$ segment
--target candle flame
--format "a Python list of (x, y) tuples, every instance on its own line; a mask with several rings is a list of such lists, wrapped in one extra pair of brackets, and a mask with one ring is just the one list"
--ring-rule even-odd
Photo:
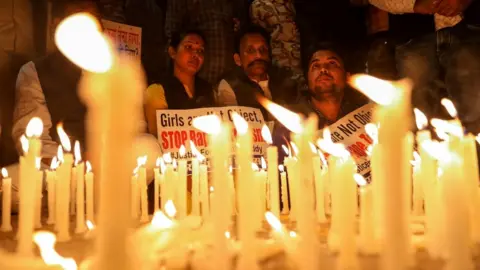
[(58, 148), (57, 153), (58, 160), (63, 163), (64, 161), (64, 156), (63, 149), (59, 144)]
[(233, 172), (233, 168), (231, 164), (229, 167), (229, 173), (232, 173)]
[(54, 247), (56, 240), (55, 235), (49, 232), (42, 231), (34, 233), (33, 240), (39, 248), (41, 257), (47, 265), (60, 265), (63, 269), (68, 270), (76, 270), (77, 266), (75, 260), (71, 258), (65, 258), (60, 255), (55, 251)]
[(290, 152), (288, 148), (286, 147), (288, 146), (282, 145), (282, 148), (284, 152), (285, 152), (287, 156), (290, 156)]
[(173, 227), (174, 223), (174, 222), (161, 211), (156, 211), (152, 219), (151, 224), (155, 227), (159, 229), (167, 229)]
[(317, 154), (318, 152), (316, 147), (313, 143), (309, 142), (309, 145), (313, 154)]
[(273, 141), (272, 136), (270, 130), (267, 126), (268, 125), (263, 125), (261, 132), (262, 136), (266, 143), (267, 142), (269, 144), (273, 144)]
[(35, 160), (35, 166), (37, 170), (38, 168), (38, 171), (41, 167), (41, 157), (36, 157)]
[(220, 118), (216, 115), (208, 115), (204, 116), (197, 117), (192, 121), (192, 125), (199, 130), (208, 134), (216, 134), (220, 133), (221, 126), (221, 122)]
[(94, 17), (86, 13), (77, 13), (67, 18), (60, 23), (55, 32), (55, 42), (60, 51), (75, 64), (84, 69), (92, 72), (103, 73), (107, 71), (111, 68), (113, 60), (113, 56), (108, 42), (101, 32), (99, 24)]
[(392, 104), (395, 99), (399, 96), (399, 92), (392, 82), (387, 81), (379, 79), (375, 77), (368, 75), (361, 75), (353, 75), (350, 80), (350, 84), (356, 89), (363, 93), (369, 98), (378, 104), (385, 106)]
[(295, 155), (298, 156), (299, 150), (295, 143), (294, 142), (290, 142), (292, 148)]
[(367, 182), (363, 176), (357, 173), (354, 174), (354, 179), (359, 186), (363, 186), (362, 187), (367, 185)]
[(266, 160), (265, 160), (263, 156), (261, 158), (261, 166), (263, 170), (266, 170), (267, 166)]
[(413, 160), (410, 161), (411, 165), (415, 167), (413, 168), (417, 168), (419, 167), (421, 162), (421, 158), (417, 151), (414, 151), (413, 154)]
[(427, 141), (422, 142), (421, 146), (427, 153), (433, 157), (438, 160), (443, 160), (448, 159), (451, 155), (447, 144), (438, 142), (436, 141), (431, 141), (427, 140)]
[(133, 176), (137, 176), (139, 168), (138, 166), (134, 168), (133, 172)]
[(303, 129), (301, 116), (263, 97), (258, 97), (259, 103), (264, 107), (282, 124), (289, 130), (294, 133), (301, 133)]
[(137, 167), (141, 167), (146, 165), (148, 157), (147, 156), (147, 155), (139, 157), (137, 159)]
[(238, 133), (243, 135), (244, 134), (248, 131), (248, 124), (243, 117), (241, 117), (238, 113), (234, 112), (232, 114), (232, 119), (235, 127)]
[(8, 178), (8, 170), (6, 168), (2, 168), (1, 171), (2, 177), (4, 178)]
[(57, 124), (57, 132), (60, 139), (62, 145), (64, 149), (68, 152), (72, 151), (71, 150), (71, 144), (70, 140), (65, 132), (63, 128), (63, 124), (62, 123), (58, 123), (60, 124)]
[(367, 155), (370, 156), (372, 155), (373, 149), (373, 145), (369, 145), (366, 150)]
[(166, 213), (170, 218), (174, 218), (176, 214), (177, 211), (175, 206), (172, 200), (168, 200), (165, 205), (165, 209)]
[(192, 152), (193, 155), (197, 158), (199, 162), (201, 162), (205, 160), (205, 158), (196, 147), (197, 146), (193, 143), (194, 142), (190, 140), (190, 144)]
[(210, 193), (213, 193), (214, 191), (214, 187), (212, 186), (211, 185), (209, 189)]
[(325, 156), (323, 152), (319, 150), (318, 149), (318, 154), (324, 166), (328, 166), (328, 164)]
[(172, 163), (172, 159), (171, 154), (169, 151), (167, 154), (166, 152), (163, 156), (163, 160), (166, 161), (164, 162), (169, 164)]
[(284, 165), (280, 164), (278, 167), (278, 168), (280, 172), (284, 172)]
[(156, 167), (160, 167), (162, 160), (161, 156), (160, 158), (159, 156), (156, 160)]
[(27, 137), (39, 137), (42, 135), (43, 131), (43, 124), (42, 120), (38, 117), (33, 117), (29, 122), (27, 125), (26, 129), (25, 134)]
[(231, 237), (231, 235), (229, 231), (226, 231), (225, 233), (225, 237), (228, 239), (232, 238)]
[(442, 98), (441, 103), (445, 108), (451, 117), (456, 118), (458, 115), (458, 113), (453, 103), (450, 99), (444, 98)]
[(78, 165), (82, 159), (80, 147), (80, 145), (79, 141), (75, 141), (74, 146), (75, 165)]
[(172, 165), (174, 169), (177, 169), (177, 160), (175, 159), (173, 159)]
[(25, 135), (22, 135), (20, 138), (21, 145), (22, 147), (23, 153), (27, 153), (29, 149), (29, 142)]
[(265, 217), (270, 226), (275, 230), (279, 232), (282, 232), (283, 228), (281, 227), (283, 227), (280, 220), (272, 213), (268, 211), (268, 212), (265, 213)]
[(415, 119), (418, 130), (421, 130), (427, 127), (428, 123), (428, 120), (424, 113), (420, 110), (416, 108), (414, 108)]
[(87, 173), (92, 171), (92, 167), (90, 162), (88, 161), (86, 161), (86, 171)]
[(480, 145), (480, 132), (476, 137), (477, 144), (478, 142)]
[(184, 157), (186, 153), (186, 150), (184, 145), (182, 144), (179, 150), (179, 153), (180, 157)]
[(342, 144), (334, 143), (331, 138), (331, 134), (329, 129), (328, 127), (323, 130), (323, 139), (321, 139), (317, 140), (317, 145), (321, 150), (337, 157), (346, 158), (351, 154), (346, 150), (344, 145)]
[(252, 168), (252, 170), (257, 171), (259, 171), (260, 170), (258, 165), (257, 164), (252, 162), (251, 166)]
[(463, 137), (464, 132), (462, 126), (458, 124), (443, 120), (435, 118), (431, 120), (432, 127), (433, 125), (437, 131), (438, 130), (440, 132), (444, 132), (458, 137)]
[(89, 231), (91, 231), (95, 229), (95, 226), (92, 221), (88, 220), (86, 221), (86, 225)]
[(291, 231), (290, 230), (289, 235), (291, 238), (296, 238), (297, 237), (297, 233), (293, 231)]
[(365, 130), (368, 135), (374, 142), (374, 143), (378, 143), (378, 129), (377, 125), (372, 123), (369, 123), (365, 125)]

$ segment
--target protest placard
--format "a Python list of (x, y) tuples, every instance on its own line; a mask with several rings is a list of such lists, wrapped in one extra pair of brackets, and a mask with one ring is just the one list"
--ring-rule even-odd
[(357, 172), (365, 177), (365, 179), (369, 181), (371, 177), (370, 171), (370, 158), (367, 153), (367, 147), (373, 143), (373, 141), (365, 131), (365, 125), (371, 122), (374, 104), (367, 104), (349, 114), (333, 124), (329, 126), (333, 142), (343, 144), (351, 154), (357, 165)]
[(109, 37), (110, 37), (115, 46), (122, 55), (126, 55), (136, 60), (141, 61), (141, 52), (142, 28), (124, 24), (123, 24), (107, 20), (102, 20), (102, 25), (104, 28), (104, 33)]
[[(223, 121), (232, 122), (232, 113), (236, 112), (246, 120), (253, 132), (253, 155), (258, 158), (266, 152), (267, 143), (262, 139), (261, 130), (265, 122), (262, 114), (259, 109), (237, 106), (232, 107), (227, 107), (205, 108), (186, 110), (157, 110), (157, 134), (160, 145), (164, 153), (170, 152), (173, 158), (180, 159), (179, 150), (182, 145), (187, 149), (185, 158), (192, 159), (192, 154), (190, 144), (190, 140), (194, 143), (196, 147), (205, 157), (209, 157), (208, 143), (209, 143), (207, 134), (193, 127), (192, 122), (196, 117), (214, 114), (218, 115)], [(234, 146), (234, 139), (232, 136), (232, 146)], [(232, 130), (232, 134), (235, 135), (235, 130)]]

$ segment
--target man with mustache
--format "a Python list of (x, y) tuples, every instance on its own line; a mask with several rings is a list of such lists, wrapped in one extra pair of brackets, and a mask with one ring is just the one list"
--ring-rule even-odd
[(270, 118), (264, 109), (256, 100), (255, 95), (260, 94), (277, 103), (284, 104), (288, 101), (292, 101), (296, 100), (297, 94), (297, 83), (292, 79), (292, 75), (288, 70), (272, 65), (271, 59), (269, 34), (262, 28), (258, 26), (251, 26), (239, 34), (236, 43), (236, 52), (233, 57), (237, 66), (221, 80), (218, 86), (216, 95), (218, 105), (223, 106), (243, 106), (257, 108), (261, 109), (266, 120)]
[(348, 86), (347, 81), (350, 75), (346, 70), (344, 59), (341, 55), (340, 51), (333, 44), (327, 43), (314, 45), (309, 51), (308, 58), (308, 63), (304, 63), (305, 69), (305, 73), (308, 83), (308, 91), (303, 92), (298, 103), (290, 106), (293, 111), (307, 115), (315, 112), (319, 117), (319, 127), (322, 128), (335, 122), (344, 116), (358, 108), (368, 103), (368, 99), (358, 92), (352, 89)]

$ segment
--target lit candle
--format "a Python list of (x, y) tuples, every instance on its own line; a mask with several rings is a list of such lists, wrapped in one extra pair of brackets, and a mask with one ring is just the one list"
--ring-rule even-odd
[(366, 75), (354, 75), (351, 80), (354, 87), (358, 89), (374, 101), (379, 104), (374, 113), (374, 118), (380, 125), (378, 143), (381, 147), (381, 155), (380, 162), (382, 167), (382, 173), (386, 181), (382, 181), (382, 195), (384, 204), (382, 208), (382, 221), (384, 232), (384, 244), (382, 248), (381, 265), (384, 270), (397, 269), (406, 269), (410, 263), (410, 244), (409, 217), (405, 208), (410, 190), (405, 190), (406, 186), (405, 181), (406, 165), (411, 160), (404, 149), (405, 145), (405, 137), (407, 133), (411, 110), (410, 103), (411, 86), (406, 80), (395, 83), (395, 84)]
[(176, 183), (174, 177), (175, 179), (175, 172), (174, 167), (172, 163), (173, 161), (170, 153), (167, 153), (163, 155), (163, 160), (164, 160), (166, 164), (166, 168), (164, 180), (165, 180), (164, 184), (165, 192), (165, 198), (162, 198), (162, 204), (170, 200), (175, 203), (175, 187)]
[(78, 141), (76, 141), (74, 147), (75, 158), (76, 186), (76, 224), (75, 233), (80, 234), (78, 233), (83, 233), (87, 231), (85, 220), (85, 166), (82, 160), (81, 154), (80, 145)]
[(262, 226), (265, 210), (266, 212), (265, 201), (265, 178), (266, 174), (259, 169), (258, 164), (252, 163), (252, 168), (254, 172), (254, 184), (251, 188), (251, 193), (255, 195), (250, 199), (254, 201), (253, 202), (251, 210), (251, 213), (255, 229), (258, 230), (262, 228)]
[(52, 226), (55, 222), (55, 188), (56, 174), (55, 170), (58, 166), (57, 157), (54, 157), (51, 162), (50, 168), (51, 169), (46, 171), (47, 193), (48, 191), (48, 213), (47, 224)]
[(8, 171), (4, 168), (1, 169), (2, 179), (2, 193), (3, 191), (2, 198), (2, 224), (0, 230), (0, 231), (4, 232), (8, 232), (12, 231), (11, 218), (11, 205), (12, 201), (11, 196), (11, 179), (8, 175)]
[(57, 220), (56, 224), (58, 232), (57, 235), (59, 242), (65, 242), (70, 240), (70, 235), (69, 231), (70, 223), (70, 217), (69, 213), (70, 207), (70, 188), (72, 172), (72, 166), (74, 162), (72, 153), (68, 153), (71, 149), (71, 145), (70, 141), (61, 124), (57, 125), (57, 132), (61, 141), (63, 148), (68, 152), (63, 153), (63, 161), (57, 170), (57, 190), (56, 192), (58, 196), (57, 199), (57, 205), (56, 214)]
[[(88, 110), (86, 117), (88, 136), (87, 147), (92, 155), (94, 166), (99, 166), (96, 178), (99, 185), (99, 201), (95, 267), (99, 269), (112, 269), (119, 270), (129, 268), (131, 258), (127, 244), (128, 231), (130, 227), (131, 214), (124, 209), (128, 209), (130, 192), (130, 176), (133, 169), (131, 159), (133, 151), (134, 138), (138, 131), (138, 123), (142, 113), (142, 91), (146, 88), (143, 84), (144, 78), (139, 63), (125, 57), (116, 57), (106, 38), (101, 34), (99, 25), (94, 18), (84, 13), (79, 13), (71, 16), (61, 22), (56, 31), (56, 38), (57, 47), (73, 62), (88, 71), (83, 73), (80, 83), (79, 95), (87, 106)], [(115, 211), (120, 208), (124, 211)], [(89, 50), (84, 49), (88, 45)]]
[[(324, 223), (327, 221), (325, 213), (325, 200), (324, 193), (325, 195), (324, 186), (326, 177), (328, 177), (326, 170), (322, 170), (321, 162), (319, 154), (313, 157), (313, 168), (314, 180), (316, 199), (315, 198), (316, 204), (316, 214), (318, 222)], [(317, 152), (316, 147), (311, 145), (313, 151)]]
[(138, 177), (138, 167), (136, 167), (133, 174), (131, 178), (131, 216), (135, 221), (139, 218), (140, 202), (140, 191)]
[(195, 216), (200, 216), (200, 190), (199, 171), (200, 161), (204, 159), (203, 155), (198, 151), (195, 145), (192, 141), (190, 141), (190, 145), (194, 158), (192, 158), (192, 175), (191, 202), (191, 214)]
[(35, 172), (36, 176), (35, 181), (36, 189), (35, 218), (35, 229), (40, 229), (42, 226), (41, 220), (42, 216), (42, 212), (43, 182), (43, 171), (40, 169), (41, 165), (41, 158), (37, 156), (36, 161), (36, 168), (37, 170)]
[(297, 163), (296, 159), (290, 157), (286, 157), (284, 162), (286, 169), (287, 167), (288, 179), (288, 183), (290, 199), (290, 220), (295, 221), (297, 217), (296, 218), (297, 213), (298, 205), (297, 206), (298, 198), (297, 200), (298, 194), (297, 195), (298, 178), (298, 174)]
[(87, 161), (86, 164), (85, 184), (86, 190), (86, 219), (92, 222), (95, 220), (94, 215), (94, 201), (93, 176), (92, 169), (91, 165), (89, 161)]
[(146, 170), (145, 166), (147, 161), (147, 156), (143, 156), (143, 157), (138, 158), (138, 179), (141, 207), (141, 209), (140, 222), (144, 223), (149, 221), (148, 208), (148, 198), (147, 189)]
[(40, 156), (41, 148), (41, 142), (39, 139), (43, 131), (43, 122), (38, 118), (32, 118), (27, 126), (26, 131), (27, 140), (23, 140), (22, 145), (24, 152), (24, 156), (20, 158), (19, 193), (19, 211), (17, 252), (24, 256), (32, 256), (33, 246), (32, 241), (34, 226), (35, 212), (35, 193), (37, 184), (36, 183), (36, 158)]
[(281, 182), (281, 194), (282, 210), (282, 214), (286, 214), (285, 215), (289, 213), (288, 196), (288, 189), (287, 185), (286, 174), (284, 170), (284, 165), (279, 165), (280, 174)]
[[(279, 218), (280, 216), (280, 193), (278, 177), (278, 152), (277, 147), (273, 146), (269, 146), (267, 149), (268, 174), (269, 191), (270, 195), (269, 199), (270, 201), (270, 211)], [(265, 124), (262, 128), (262, 137), (268, 144), (272, 145), (273, 143), (272, 137), (270, 131)]]
[(237, 211), (236, 208), (236, 195), (234, 179), (233, 174), (233, 168), (231, 164), (229, 167), (229, 169), (228, 182), (230, 194), (232, 209), (232, 215), (235, 215)]
[(415, 216), (419, 216), (423, 215), (423, 202), (424, 194), (421, 176), (420, 173), (420, 165), (421, 161), (419, 156), (418, 153), (414, 152), (413, 171), (413, 176), (412, 181), (413, 179), (413, 215)]
[(161, 177), (160, 172), (160, 168), (162, 160), (159, 156), (156, 161), (156, 166), (154, 169), (154, 213), (155, 213), (160, 210), (159, 201), (160, 193), (159, 193)]
[(432, 188), (428, 188), (430, 182), (432, 182), (434, 171), (431, 171), (433, 161), (430, 156), (423, 150), (421, 146), (424, 141), (431, 141), (431, 134), (429, 130), (424, 130), (428, 124), (428, 120), (426, 116), (418, 109), (414, 107), (415, 118), (416, 124), (419, 131), (418, 131), (416, 135), (416, 139), (419, 150), (419, 161), (418, 166), (414, 167), (414, 196), (413, 209), (414, 215), (420, 215), (424, 213), (423, 204), (426, 203), (427, 192), (431, 192)]
[(183, 144), (179, 150), (179, 154), (180, 158), (178, 161), (178, 179), (176, 184), (177, 186), (177, 201), (175, 205), (177, 206), (177, 214), (178, 218), (183, 218), (187, 216), (187, 161), (188, 160), (184, 159), (186, 152), (185, 146)]
[(359, 224), (360, 238), (360, 246), (363, 254), (374, 254), (379, 251), (375, 241), (375, 229), (373, 216), (374, 212), (374, 208), (373, 195), (371, 187), (363, 177), (358, 174), (354, 175), (355, 180), (360, 187), (360, 220)]
[(467, 188), (469, 199), (471, 203), (469, 203), (470, 221), (472, 243), (480, 243), (480, 220), (477, 218), (475, 218), (480, 216), (480, 197), (478, 191), (479, 175), (478, 160), (476, 148), (476, 143), (475, 138), (471, 133), (465, 137), (463, 141), (464, 147), (464, 167), (463, 171), (466, 178), (467, 184), (466, 188)]
[(267, 168), (265, 159), (261, 156), (261, 166), (262, 166), (258, 173), (258, 179), (257, 183), (259, 188), (259, 193), (261, 212), (260, 219), (262, 222), (265, 213), (267, 209), (268, 201), (269, 201), (268, 196), (269, 192), (268, 187), (267, 174), (266, 170)]
[(204, 220), (209, 217), (210, 213), (209, 196), (208, 174), (208, 167), (206, 163), (207, 161), (205, 160), (200, 164), (199, 169), (199, 190), (200, 196), (201, 210), (202, 216)]

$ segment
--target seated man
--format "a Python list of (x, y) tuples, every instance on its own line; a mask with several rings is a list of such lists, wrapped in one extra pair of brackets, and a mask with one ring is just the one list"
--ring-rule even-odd
[(260, 94), (273, 101), (280, 104), (284, 104), (288, 101), (294, 101), (297, 96), (297, 84), (292, 78), (290, 72), (284, 69), (273, 66), (271, 60), (269, 35), (263, 28), (256, 26), (251, 26), (239, 34), (236, 43), (236, 52), (234, 55), (234, 60), (237, 66), (220, 81), (216, 94), (217, 98), (217, 102), (219, 106), (243, 106), (257, 108), (261, 109), (266, 120), (269, 118), (266, 112), (260, 104), (256, 101), (255, 95)]
[[(81, 69), (67, 59), (60, 51), (57, 50), (43, 58), (29, 62), (21, 68), (17, 78), (15, 98), (15, 104), (12, 135), (18, 150), (21, 154), (20, 137), (24, 134), (27, 125), (31, 118), (40, 117), (44, 125), (43, 133), (41, 137), (42, 143), (42, 157), (48, 159), (56, 155), (58, 146), (56, 127), (58, 123), (63, 122), (64, 128), (72, 140), (77, 140), (85, 147), (85, 131), (84, 120), (86, 109), (79, 99), (77, 92), (77, 87), (81, 74)], [(62, 6), (55, 6), (59, 9), (54, 12), (55, 17), (52, 29), (53, 31), (62, 19), (79, 12), (87, 12), (94, 15), (100, 14), (95, 1), (76, 1), (65, 2)]]
[(319, 128), (332, 124), (346, 115), (358, 108), (368, 103), (368, 99), (360, 93), (350, 88), (347, 81), (350, 75), (346, 70), (344, 59), (341, 55), (339, 50), (334, 48), (332, 44), (323, 43), (316, 45), (309, 50), (308, 57), (308, 63), (304, 64), (306, 76), (308, 83), (308, 90), (301, 95), (299, 102), (290, 106), (290, 109), (307, 116), (311, 113), (316, 113), (319, 118)]

